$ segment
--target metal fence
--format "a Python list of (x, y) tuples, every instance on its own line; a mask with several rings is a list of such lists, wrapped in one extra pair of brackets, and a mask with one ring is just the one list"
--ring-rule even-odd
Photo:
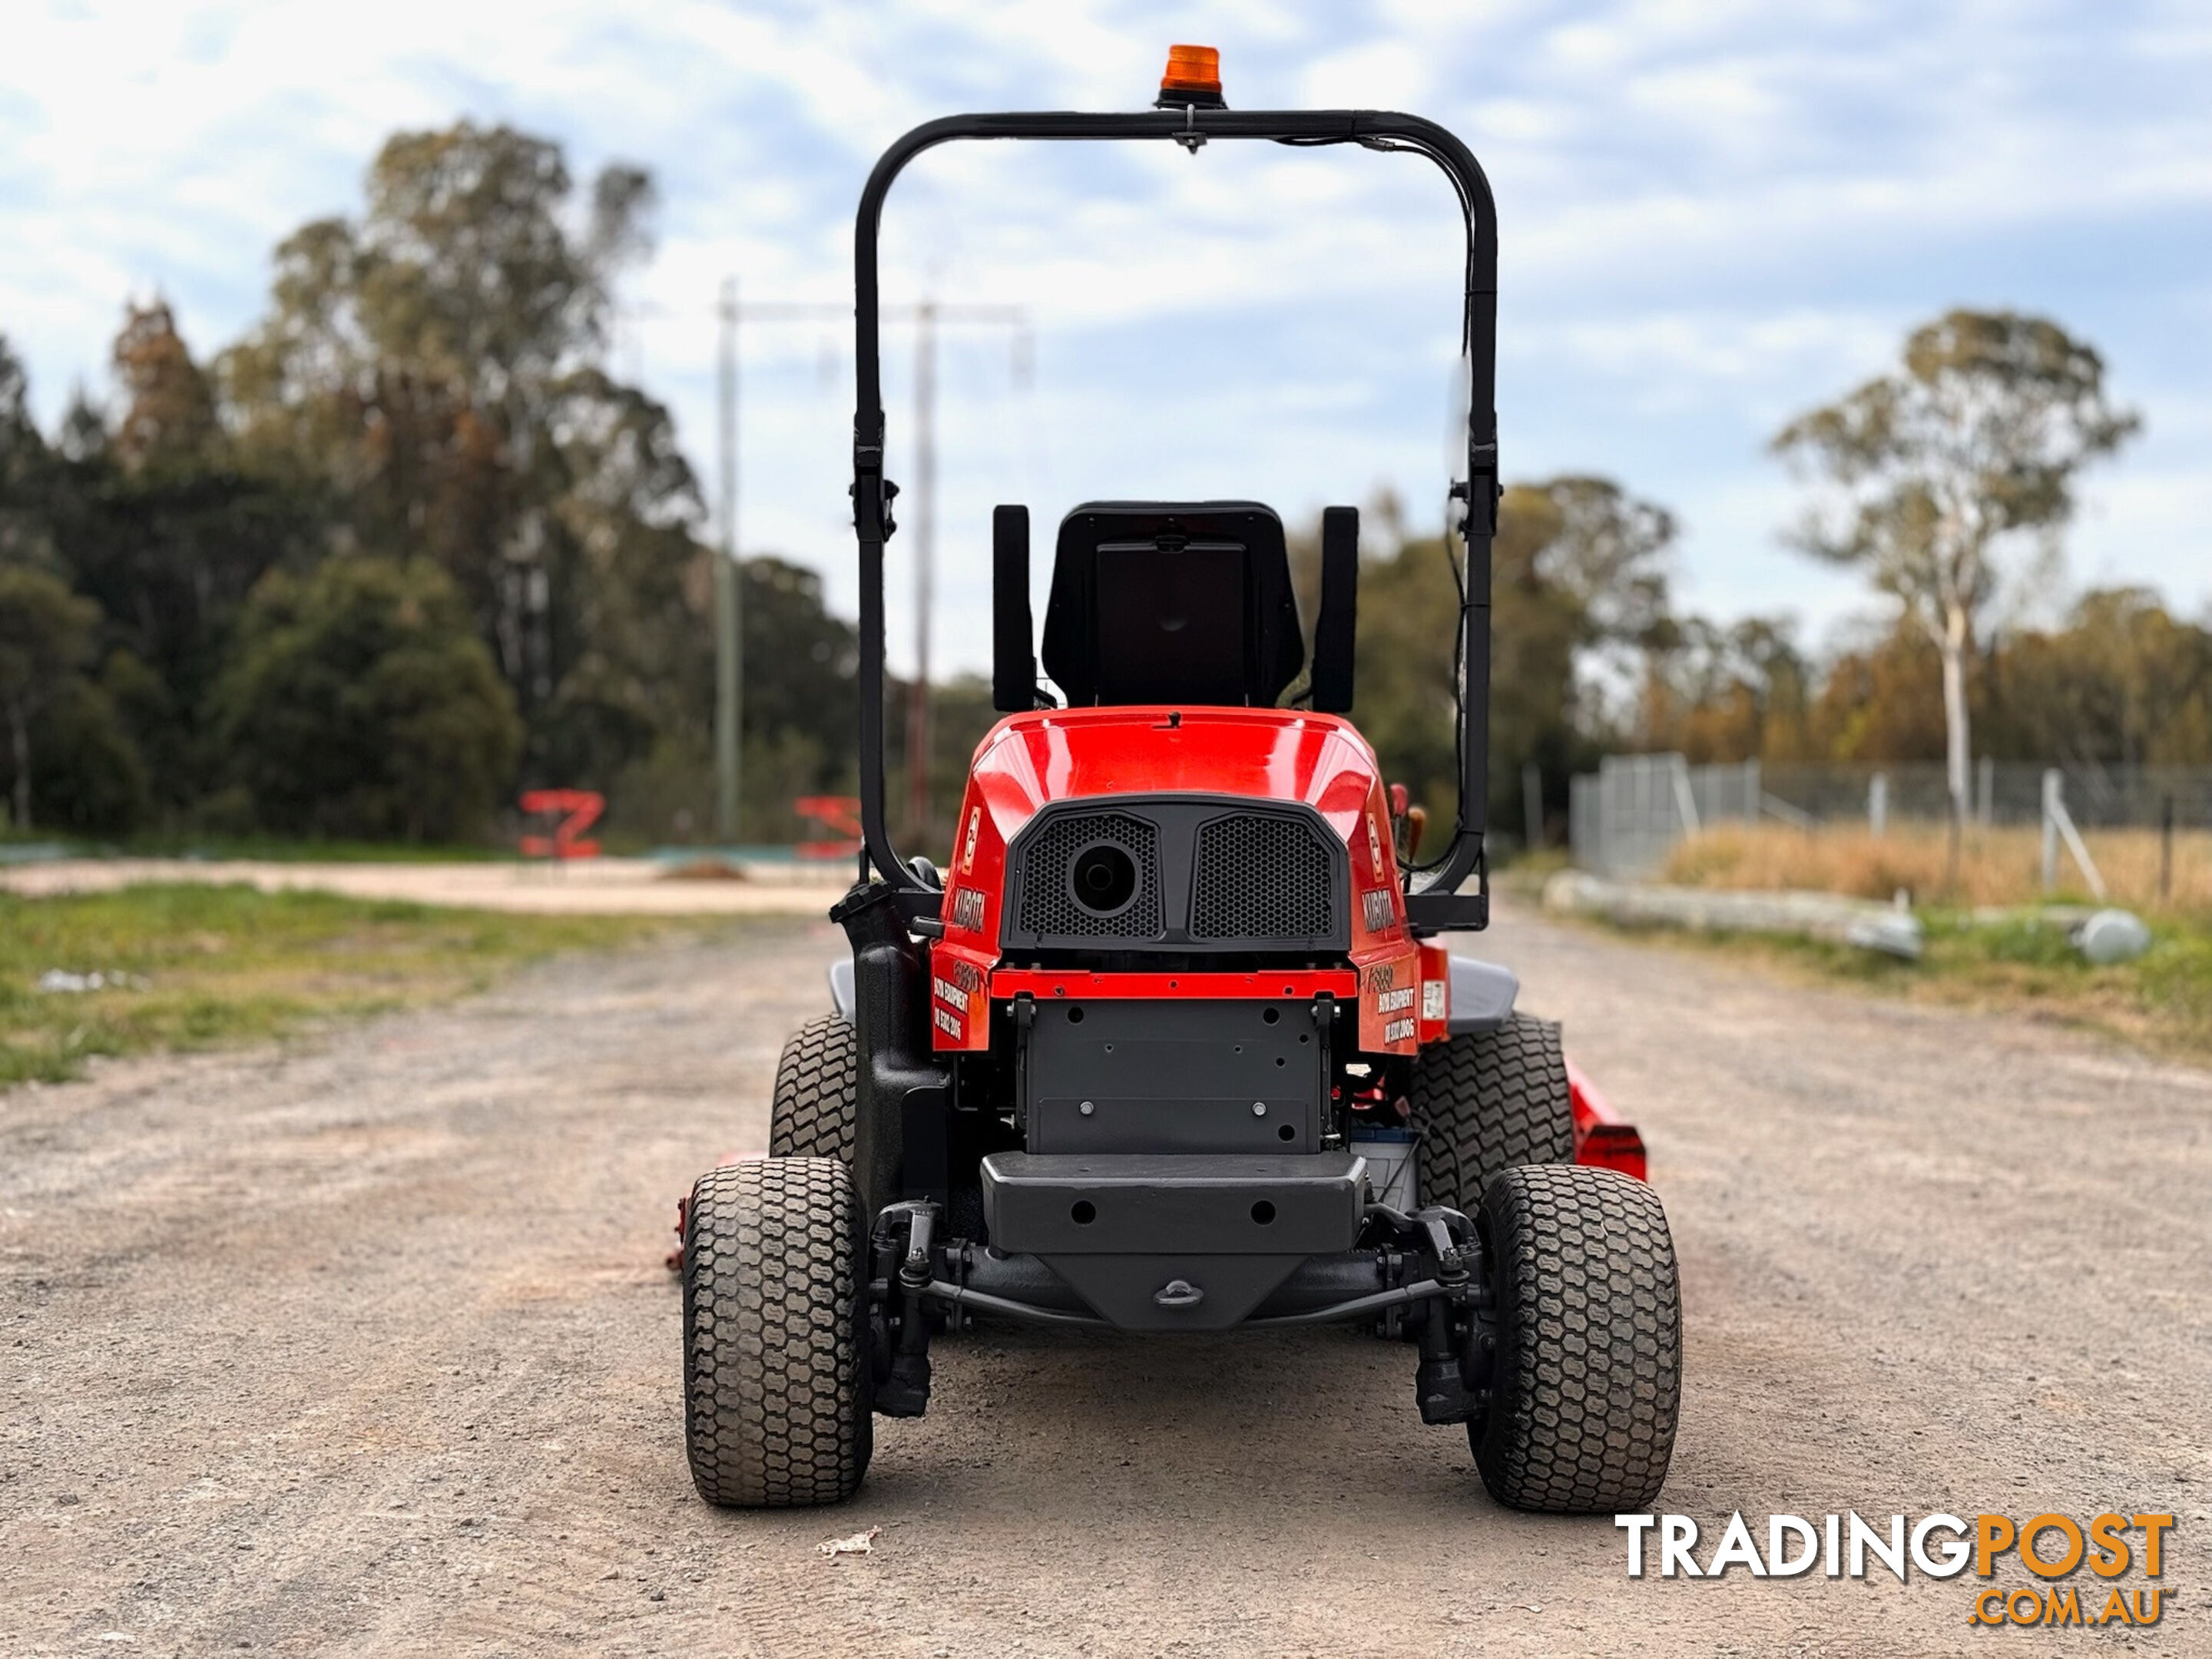
[[(1570, 838), (1575, 863), (1609, 877), (1643, 877), (1658, 867), (1680, 838), (1715, 823), (1771, 821), (1804, 828), (1856, 823), (1880, 835), (1892, 823), (1944, 822), (1951, 812), (1946, 769), (1938, 763), (1883, 767), (1722, 765), (1692, 766), (1678, 753), (1606, 757), (1598, 772), (1571, 780)], [(2126, 827), (2198, 829), (2212, 826), (2212, 767), (2046, 767), (1983, 759), (1973, 768), (1971, 807), (1974, 821), (1987, 825), (2041, 825), (2051, 834), (2061, 820), (2082, 829)]]

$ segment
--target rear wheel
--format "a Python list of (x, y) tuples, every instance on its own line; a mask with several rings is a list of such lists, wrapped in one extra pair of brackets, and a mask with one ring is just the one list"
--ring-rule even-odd
[(1612, 1170), (1570, 1165), (1513, 1168), (1495, 1178), (1484, 1195), (1478, 1222), (1492, 1255), (1498, 1322), (1489, 1413), (1469, 1425), (1470, 1440), (1484, 1483), (1495, 1499), (1515, 1509), (1561, 1514), (1613, 1513), (1647, 1510), (1662, 1489), (1670, 1459), (1679, 1404), (1680, 1364), (1679, 1292), (1674, 1255), (1663, 1208), (1650, 1187)]
[(859, 1065), (857, 1032), (852, 1023), (834, 1012), (807, 1023), (786, 1042), (779, 1064), (773, 1095), (769, 1148), (772, 1157), (832, 1157), (850, 1163), (854, 1156)]
[(830, 1158), (773, 1158), (722, 1166), (700, 1177), (688, 1206), (682, 1273), (687, 1445), (695, 1485), (711, 1504), (751, 1507), (797, 1507), (836, 1503), (854, 1495), (866, 1471), (872, 1445), (871, 1384), (859, 1267), (861, 1240), (858, 1206), (848, 1165)]
[(1421, 1048), (1407, 1096), (1422, 1137), (1420, 1176), (1423, 1200), (1471, 1213), (1495, 1176), (1517, 1165), (1571, 1163), (1574, 1154), (1571, 1097), (1558, 1024), (1516, 1012), (1492, 1031), (1455, 1036)]

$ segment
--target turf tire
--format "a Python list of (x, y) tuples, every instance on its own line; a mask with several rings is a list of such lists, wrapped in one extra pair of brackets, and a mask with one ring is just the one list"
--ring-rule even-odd
[(773, 1092), (769, 1150), (771, 1156), (834, 1158), (850, 1164), (854, 1156), (859, 1067), (857, 1033), (852, 1023), (834, 1012), (811, 1021), (791, 1036), (782, 1050)]
[(1565, 1165), (1511, 1168), (1493, 1179), (1483, 1197), (1477, 1224), (1491, 1251), (1498, 1324), (1490, 1411), (1468, 1426), (1470, 1440), (1485, 1486), (1496, 1500), (1511, 1508), (1542, 1513), (1598, 1514), (1648, 1510), (1663, 1486), (1674, 1438), (1681, 1377), (1677, 1266), (1663, 1207), (1649, 1185), (1608, 1170)]
[(695, 1485), (710, 1504), (747, 1507), (802, 1507), (843, 1502), (859, 1488), (872, 1449), (872, 1385), (859, 1268), (862, 1240), (858, 1206), (848, 1165), (830, 1158), (772, 1158), (721, 1166), (699, 1178), (688, 1205), (682, 1276), (687, 1448)]
[(1498, 1173), (1514, 1166), (1571, 1163), (1575, 1154), (1571, 1098), (1558, 1024), (1516, 1012), (1492, 1031), (1455, 1036), (1421, 1048), (1407, 1096), (1423, 1138), (1420, 1171), (1423, 1200), (1471, 1213)]

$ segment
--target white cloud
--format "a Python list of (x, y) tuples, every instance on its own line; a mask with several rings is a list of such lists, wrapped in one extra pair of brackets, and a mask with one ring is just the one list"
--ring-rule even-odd
[(1418, 111), (1428, 106), (1437, 64), (1408, 40), (1382, 40), (1351, 47), (1316, 61), (1304, 76), (1304, 105), (1320, 108), (1379, 108)]
[[(912, 123), (954, 107), (1143, 106), (1170, 40), (1219, 45), (1232, 104), (1354, 101), (1420, 107), (1475, 142), (1498, 189), (1504, 232), (1500, 404), (1512, 467), (1613, 471), (1684, 516), (1684, 589), (1713, 608), (1832, 610), (1832, 579), (1773, 548), (1790, 487), (1759, 450), (1776, 422), (1879, 367), (1911, 323), (1957, 301), (2044, 308), (2093, 337), (2151, 418), (2150, 436), (2100, 478), (2076, 534), (2075, 575), (2148, 572), (2187, 600), (2212, 567), (2199, 387), (2211, 379), (2212, 32), (2189, 0), (1931, 10), (1896, 0), (1778, 7), (1708, 0), (1599, 0), (1567, 21), (1534, 1), (1380, 0), (1366, 12), (1315, 1), (847, 1), (800, 7), (683, 0), (628, 9), (580, 0), (390, 0), (378, 7), (17, 2), (0, 67), (0, 329), (27, 359), (49, 419), (79, 380), (98, 386), (124, 298), (163, 288), (203, 353), (241, 332), (262, 304), (270, 246), (303, 220), (356, 207), (362, 170), (386, 133), (471, 115), (557, 136), (580, 176), (617, 155), (653, 167), (665, 196), (659, 252), (629, 284), (620, 356), (677, 409), (696, 457), (711, 448), (714, 292), (735, 270), (751, 295), (842, 301), (849, 292), (851, 205), (874, 155)], [(1230, 487), (1300, 510), (1392, 480), (1419, 502), (1437, 477), (1457, 271), (1448, 191), (1413, 159), (1214, 146), (1205, 155), (975, 147), (933, 155), (902, 184), (886, 225), (886, 293), (1019, 301), (1037, 318), (1042, 383), (1015, 401), (987, 346), (947, 360), (945, 566), (998, 495), (1025, 491), (1047, 519), (1079, 490)], [(819, 383), (823, 330), (808, 325), (749, 338), (747, 540), (823, 562), (842, 593), (850, 351), (831, 390)], [(974, 583), (950, 587), (945, 641), (957, 661), (979, 636)], [(896, 447), (904, 442), (902, 336), (886, 369)]]

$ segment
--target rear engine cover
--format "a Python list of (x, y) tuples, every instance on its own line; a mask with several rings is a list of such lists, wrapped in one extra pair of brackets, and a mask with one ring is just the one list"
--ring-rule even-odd
[(1095, 951), (1100, 948), (1171, 951), (1178, 954), (1284, 953), (1334, 955), (1349, 949), (1351, 908), (1346, 845), (1324, 817), (1306, 803), (1198, 794), (1124, 794), (1047, 803), (1014, 841), (1008, 853), (1008, 885), (1002, 941), (1008, 949)]

